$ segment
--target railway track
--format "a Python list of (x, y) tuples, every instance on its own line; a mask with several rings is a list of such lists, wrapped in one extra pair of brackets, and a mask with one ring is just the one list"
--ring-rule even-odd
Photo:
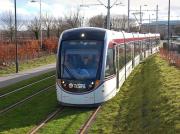
[(88, 129), (94, 120), (97, 114), (101, 107), (100, 105), (91, 115), (82, 127), (79, 132), (79, 134), (83, 134), (87, 133)]
[(0, 114), (4, 113), (10, 110), (23, 103), (29, 100), (35, 96), (50, 89), (51, 87), (56, 86), (54, 84), (52, 85), (47, 87), (29, 96), (24, 99), (17, 102), (7, 107), (0, 111)]
[(0, 99), (5, 97), (11, 94), (19, 91), (24, 89), (25, 88), (26, 88), (38, 83), (53, 77), (56, 75), (52, 75), (50, 76), (40, 80), (27, 85), (20, 88), (14, 90), (7, 93), (5, 93), (1, 95), (0, 94)]
[(59, 108), (47, 116), (46, 119), (45, 119), (39, 123), (39, 125), (35, 127), (29, 132), (27, 133), (30, 134), (34, 134), (48, 122), (61, 112), (64, 110), (64, 107), (61, 107)]

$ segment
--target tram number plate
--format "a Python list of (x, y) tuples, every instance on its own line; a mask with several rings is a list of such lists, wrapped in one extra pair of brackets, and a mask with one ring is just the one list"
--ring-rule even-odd
[(85, 84), (73, 84), (74, 86), (74, 88), (80, 88), (78, 89), (82, 88), (86, 88)]

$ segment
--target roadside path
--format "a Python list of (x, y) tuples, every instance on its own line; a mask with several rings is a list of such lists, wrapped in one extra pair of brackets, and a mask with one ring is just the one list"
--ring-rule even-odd
[(23, 80), (33, 77), (37, 76), (41, 74), (55, 70), (55, 63), (51, 64), (50, 64), (42, 66), (32, 69), (24, 71), (17, 73), (7, 75), (9, 76), (4, 76), (0, 77), (0, 88), (10, 85)]

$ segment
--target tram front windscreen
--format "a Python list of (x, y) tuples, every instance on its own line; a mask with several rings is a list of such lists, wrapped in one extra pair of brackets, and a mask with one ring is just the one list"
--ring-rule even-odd
[(98, 79), (100, 72), (97, 71), (100, 70), (100, 64), (102, 60), (102, 54), (103, 45), (103, 41), (82, 40), (73, 40), (71, 41), (63, 41), (60, 47), (59, 64), (60, 62), (60, 75), (61, 79), (78, 80), (94, 79)]

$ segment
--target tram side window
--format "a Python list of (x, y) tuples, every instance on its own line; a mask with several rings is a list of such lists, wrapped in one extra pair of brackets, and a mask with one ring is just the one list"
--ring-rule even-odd
[(146, 41), (145, 39), (145, 43), (146, 45), (145, 50), (149, 50), (150, 42), (150, 40), (148, 38)]
[(153, 47), (156, 47), (156, 39), (153, 39)]
[(147, 50), (146, 49), (146, 40), (143, 40), (143, 51)]
[(115, 74), (114, 60), (114, 53), (113, 49), (108, 49), (106, 63), (105, 73), (105, 77), (107, 77), (111, 75)]
[(156, 45), (158, 46), (160, 43), (160, 39), (158, 37), (156, 40)]
[(134, 42), (134, 56), (137, 56), (140, 52), (140, 46), (139, 41), (135, 41), (137, 42)]
[(126, 46), (126, 63), (128, 63), (132, 58), (132, 44), (131, 43), (127, 43)]
[(124, 67), (125, 63), (125, 51), (124, 44), (120, 44), (119, 47), (119, 69), (122, 69)]

